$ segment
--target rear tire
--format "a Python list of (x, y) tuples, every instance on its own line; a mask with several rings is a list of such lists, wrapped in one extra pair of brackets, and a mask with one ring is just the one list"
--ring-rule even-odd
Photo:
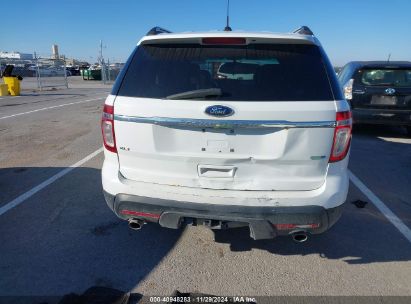
[(410, 137), (411, 137), (411, 126), (406, 126), (407, 136)]

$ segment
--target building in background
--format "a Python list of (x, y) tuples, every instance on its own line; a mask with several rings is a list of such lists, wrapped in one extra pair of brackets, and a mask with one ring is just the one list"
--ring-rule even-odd
[(33, 54), (24, 53), (16, 52), (0, 52), (0, 58), (5, 59), (9, 59), (26, 60), (30, 60), (34, 59), (34, 58)]
[(52, 59), (59, 59), (59, 56), (58, 45), (54, 44), (52, 46)]

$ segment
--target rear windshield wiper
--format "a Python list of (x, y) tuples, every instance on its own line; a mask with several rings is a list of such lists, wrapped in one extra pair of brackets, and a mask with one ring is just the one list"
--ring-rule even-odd
[(222, 90), (219, 88), (209, 88), (207, 89), (203, 89), (188, 91), (175, 94), (167, 96), (166, 99), (191, 99), (200, 98), (213, 97), (217, 97), (222, 95)]

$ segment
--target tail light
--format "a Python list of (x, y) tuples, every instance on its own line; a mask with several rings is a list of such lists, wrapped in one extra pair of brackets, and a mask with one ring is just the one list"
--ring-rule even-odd
[(101, 125), (103, 138), (104, 147), (109, 151), (116, 153), (117, 153), (116, 142), (115, 143), (114, 121), (114, 106), (106, 105), (104, 105), (104, 106)]
[(353, 88), (353, 84), (354, 80), (352, 79), (350, 79), (343, 87), (344, 96), (346, 100), (352, 100), (353, 96), (352, 94)]
[(341, 160), (345, 158), (348, 152), (350, 146), (351, 138), (352, 124), (352, 120), (351, 111), (346, 111), (342, 112), (337, 112), (336, 117), (336, 127), (334, 131), (334, 135), (332, 148), (330, 157), (329, 162), (336, 162)]

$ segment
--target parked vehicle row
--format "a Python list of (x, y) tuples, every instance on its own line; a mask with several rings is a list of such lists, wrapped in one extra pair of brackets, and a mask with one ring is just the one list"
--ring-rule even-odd
[(65, 75), (70, 76), (72, 76), (71, 75), (70, 71), (67, 71), (63, 68), (65, 67), (46, 66), (42, 66), (38, 67), (34, 66), (27, 68), (35, 73), (36, 76), (38, 74), (42, 77), (51, 77), (62, 76), (64, 77)]
[[(80, 76), (80, 67), (73, 66), (69, 66), (65, 68), (62, 66), (44, 66), (42, 65), (38, 67), (33, 64), (27, 64), (25, 65), (14, 65), (14, 69), (15, 73), (23, 77), (35, 77), (39, 74), (42, 77), (47, 77), (66, 76)], [(4, 69), (5, 65), (0, 65), (0, 70)], [(84, 66), (83, 69), (89, 68), (88, 66)]]

